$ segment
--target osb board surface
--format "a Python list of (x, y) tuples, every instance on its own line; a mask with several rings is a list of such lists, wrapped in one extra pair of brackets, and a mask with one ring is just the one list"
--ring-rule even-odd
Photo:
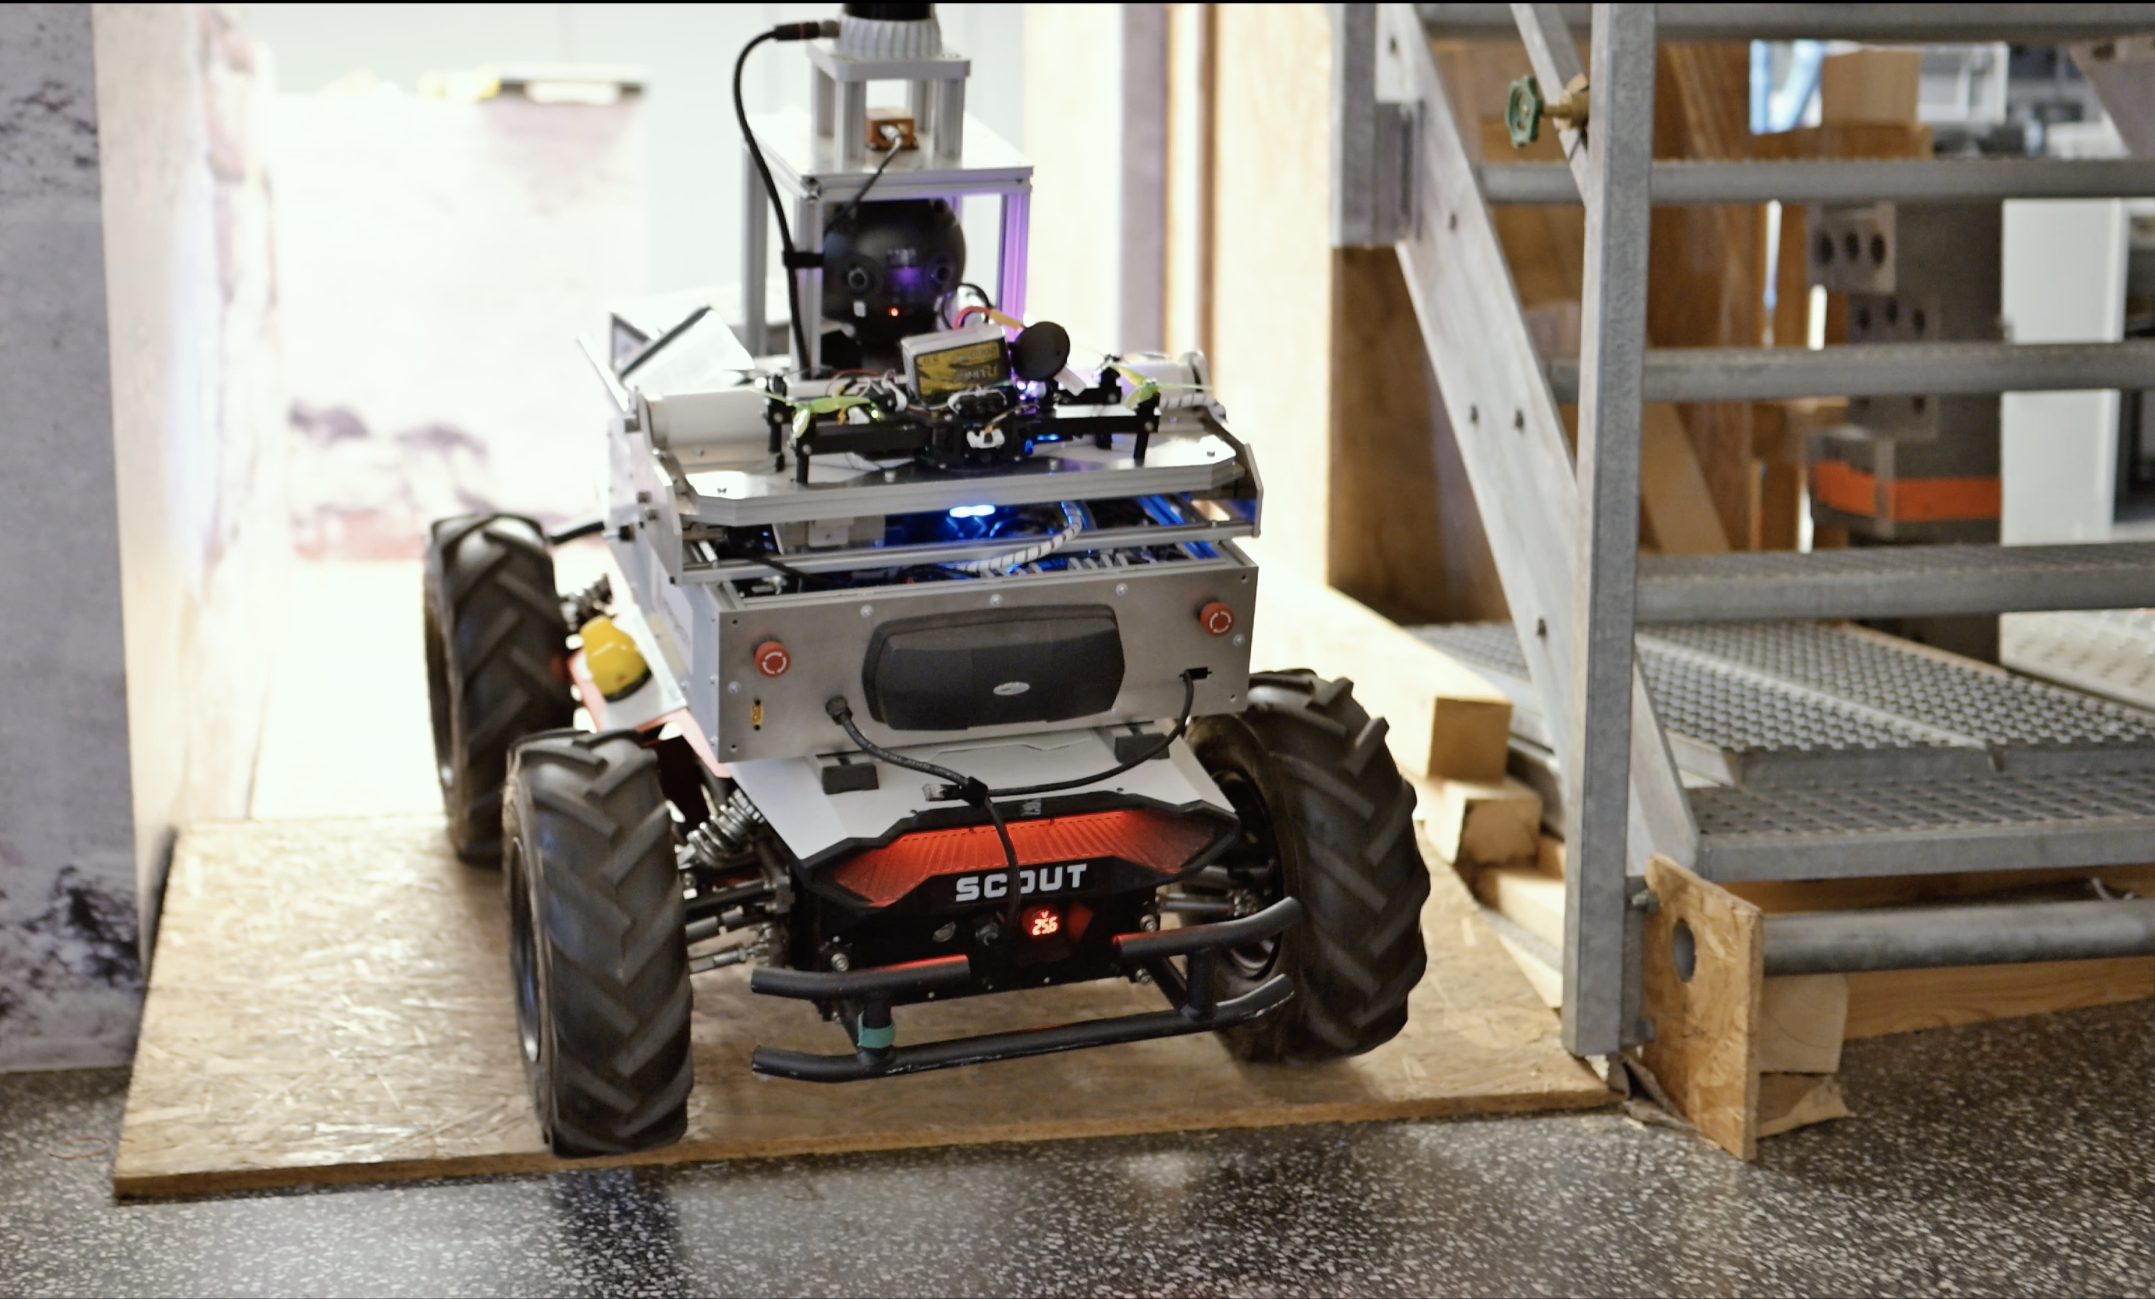
[[(560, 1166), (544, 1152), (524, 1092), (511, 1008), (499, 873), (460, 865), (450, 853), (437, 817), (202, 825), (179, 840), (114, 1176), (120, 1195), (172, 1194), (304, 1183), (532, 1171)], [(675, 1146), (624, 1162), (665, 1162), (1230, 1127), (1596, 1106), (1610, 1099), (1600, 1081), (1558, 1045), (1556, 1024), (1505, 954), (1450, 871), (1438, 869), (1424, 922), (1432, 959), (1401, 1038), (1366, 1056), (1313, 1068), (1239, 1065), (1208, 1035), (838, 1086), (754, 1079), (747, 1058), (757, 1043), (832, 1052), (843, 1038), (802, 1003), (752, 996), (738, 968), (696, 976), (695, 1075), (688, 1136)], [(900, 1041), (1158, 1008), (1156, 989), (1105, 983), (901, 1010)]]

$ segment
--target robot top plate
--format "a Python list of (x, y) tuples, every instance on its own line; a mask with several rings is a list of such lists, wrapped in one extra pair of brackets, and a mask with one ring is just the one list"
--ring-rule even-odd
[(966, 505), (1008, 506), (1067, 500), (1215, 491), (1242, 477), (1246, 471), (1234, 444), (1221, 434), (1192, 427), (1186, 430), (1161, 429), (1152, 439), (1143, 465), (1136, 464), (1126, 438), (1109, 450), (1075, 439), (992, 470), (965, 473), (933, 470), (913, 463), (878, 470), (837, 458), (815, 461), (806, 485), (784, 472), (728, 470), (689, 474), (698, 522), (733, 527), (873, 514), (920, 512)]

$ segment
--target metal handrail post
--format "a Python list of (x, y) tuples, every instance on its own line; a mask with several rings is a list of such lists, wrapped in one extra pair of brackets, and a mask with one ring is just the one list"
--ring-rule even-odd
[(1648, 188), (1652, 154), (1656, 14), (1651, 4), (1596, 4), (1593, 13), (1589, 105), (1584, 154), (1586, 206), (1581, 365), (1569, 695), (1563, 754), (1567, 853), (1564, 1042), (1576, 1054), (1609, 1054), (1620, 1050), (1635, 1010), (1626, 1006), (1627, 873), (1642, 392), (1651, 203)]

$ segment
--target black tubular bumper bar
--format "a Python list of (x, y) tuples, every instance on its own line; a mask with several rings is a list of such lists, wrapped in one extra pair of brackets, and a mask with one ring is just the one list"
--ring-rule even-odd
[[(1247, 918), (1153, 933), (1118, 935), (1116, 953), (1126, 966), (1149, 970), (1174, 1009), (899, 1047), (895, 1045), (890, 1002), (895, 993), (949, 989), (970, 980), (969, 962), (963, 955), (842, 974), (759, 967), (751, 976), (751, 991), (823, 1002), (855, 1000), (863, 1003), (857, 1019), (847, 1025), (859, 1046), (851, 1055), (825, 1055), (764, 1047), (756, 1048), (751, 1063), (756, 1074), (812, 1082), (843, 1082), (1211, 1031), (1250, 1021), (1288, 1000), (1293, 991), (1288, 976), (1276, 973), (1243, 995), (1218, 1003), (1212, 997), (1212, 963), (1220, 951), (1279, 935), (1302, 917), (1300, 902), (1288, 897)], [(1176, 955), (1189, 957), (1188, 979), (1167, 962)]]

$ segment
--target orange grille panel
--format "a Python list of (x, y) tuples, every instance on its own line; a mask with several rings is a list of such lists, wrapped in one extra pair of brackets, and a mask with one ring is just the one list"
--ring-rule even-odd
[[(1007, 828), (1021, 866), (1115, 857), (1164, 874), (1177, 872), (1217, 836), (1218, 826), (1208, 819), (1145, 809), (1122, 809), (1008, 823)], [(1001, 869), (1007, 865), (1002, 846), (992, 825), (909, 833), (882, 847), (869, 849), (835, 867), (832, 880), (875, 906), (888, 906), (931, 877)]]
[(1898, 522), (1933, 522), (1994, 519), (2000, 516), (2002, 504), (2002, 479), (1995, 477), (1914, 478), (1887, 482), (1882, 493), (1876, 476), (1835, 460), (1821, 460), (1813, 467), (1812, 494), (1818, 501), (1842, 513), (1871, 518), (1883, 517)]

